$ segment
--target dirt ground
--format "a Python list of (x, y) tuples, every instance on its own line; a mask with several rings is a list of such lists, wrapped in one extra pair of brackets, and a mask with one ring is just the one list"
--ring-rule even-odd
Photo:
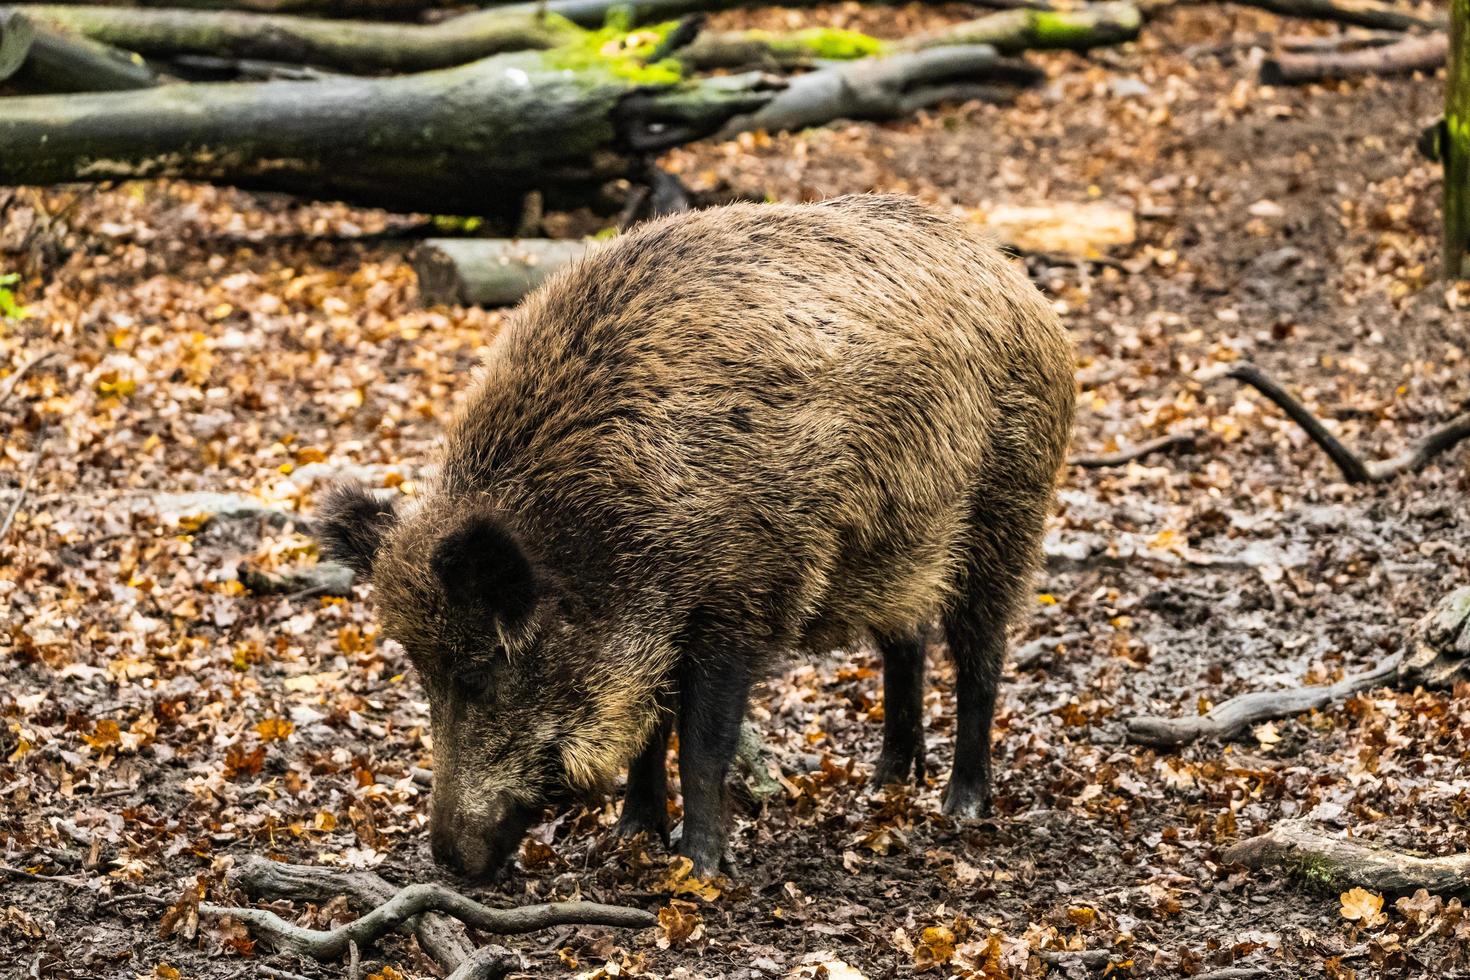
[[(1137, 209), (1139, 240), (1102, 261), (1024, 260), (1063, 315), (1079, 351), (1078, 451), (1105, 451), (1178, 430), (1199, 433), (1195, 451), (1108, 470), (1068, 470), (1034, 613), (1015, 641), (1079, 634), (1029, 670), (1009, 672), (997, 726), (997, 814), (982, 825), (957, 825), (938, 815), (953, 715), (948, 664), (932, 650), (928, 784), (885, 796), (864, 784), (880, 740), (881, 696), (872, 650), (840, 651), (769, 680), (753, 708), (784, 781), (780, 794), (736, 820), (733, 879), (706, 886), (682, 878), (661, 845), (608, 845), (616, 802), (538, 827), (510, 884), (473, 893), (503, 906), (573, 896), (674, 910), (662, 927), (634, 933), (571, 927), (510, 939), (534, 977), (1193, 976), (1233, 966), (1263, 977), (1470, 977), (1470, 925), (1456, 900), (1383, 904), (1383, 915), (1349, 920), (1336, 890), (1223, 864), (1222, 848), (1291, 816), (1426, 854), (1470, 851), (1470, 692), (1366, 692), (1348, 703), (1258, 728), (1243, 741), (1160, 753), (1124, 743), (1124, 721), (1140, 713), (1189, 714), (1250, 689), (1291, 687), (1377, 666), (1440, 595), (1470, 582), (1470, 457), (1462, 447), (1420, 473), (1376, 487), (1352, 487), (1278, 410), (1220, 373), (1242, 359), (1262, 365), (1371, 458), (1386, 456), (1470, 405), (1466, 293), (1437, 284), (1439, 172), (1413, 149), (1443, 90), (1436, 79), (1375, 80), (1299, 90), (1260, 88), (1255, 67), (1274, 34), (1313, 30), (1254, 11), (1188, 6), (1162, 13), (1137, 43), (1093, 54), (1042, 56), (1050, 82), (1007, 107), (966, 104), (893, 125), (855, 124), (682, 148), (663, 161), (698, 191), (791, 201), (873, 189), (912, 193), (943, 206), (1105, 199)], [(427, 705), (399, 647), (376, 637), (369, 589), (345, 599), (245, 595), (235, 576), (241, 560), (276, 572), (312, 562), (312, 544), (294, 525), (256, 516), (207, 518), (210, 492), (244, 493), (288, 512), (309, 511), (313, 492), (346, 472), (409, 492), (499, 313), (419, 308), (402, 241), (368, 237), (401, 218), (176, 183), (108, 188), (1, 192), (0, 243), (29, 316), (0, 325), (0, 367), (55, 349), (0, 406), (0, 501), (7, 506), (38, 459), (25, 500), (0, 548), (0, 903), (0, 977), (130, 977), (345, 976), (345, 967), (276, 954), (233, 921), (191, 920), (189, 894), (236, 904), (226, 872), (243, 854), (374, 869), (395, 883), (439, 879), (426, 845)], [(895, 35), (966, 9), (844, 7), (720, 15), (720, 24), (841, 23)], [(388, 980), (435, 975), (413, 941), (398, 937), (367, 953), (364, 971)], [(348, 910), (277, 903), (278, 911), (322, 924)]]

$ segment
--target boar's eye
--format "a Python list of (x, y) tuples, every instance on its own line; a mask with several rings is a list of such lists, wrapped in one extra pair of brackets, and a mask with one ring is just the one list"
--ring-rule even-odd
[(454, 676), (454, 681), (460, 692), (467, 696), (480, 696), (488, 690), (492, 678), (490, 670), (483, 668), (472, 668), (457, 672)]

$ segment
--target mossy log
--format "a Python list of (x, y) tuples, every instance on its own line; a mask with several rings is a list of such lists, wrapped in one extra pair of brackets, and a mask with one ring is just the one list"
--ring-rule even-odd
[[(632, 24), (659, 22), (694, 12), (738, 6), (741, 0), (548, 0), (490, 7), (426, 25), (225, 10), (120, 7), (91, 4), (22, 4), (17, 7), (34, 19), (152, 58), (200, 55), (312, 66), (359, 74), (406, 73), (456, 66), (502, 52), (560, 47), (583, 38), (578, 28), (600, 28), (615, 9)], [(793, 0), (798, 5), (816, 0)]]
[(916, 50), (955, 45), (990, 44), (1002, 53), (1011, 54), (1026, 50), (1060, 49), (1081, 50), (1123, 43), (1137, 38), (1142, 25), (1142, 16), (1135, 4), (1113, 0), (1068, 10), (1046, 11), (1031, 9), (1006, 10), (932, 31), (914, 35), (895, 44), (898, 50)]
[(168, 177), (279, 191), (399, 209), (505, 217), (516, 213), (526, 190), (541, 189), (550, 204), (585, 200), (608, 179), (626, 174), (632, 151), (647, 152), (706, 136), (734, 116), (760, 107), (773, 95), (758, 77), (681, 83), (667, 68), (595, 60), (570, 71), (563, 52), (516, 52), (445, 70), (385, 79), (355, 78), (168, 86), (132, 93), (8, 98), (0, 118), (0, 185)]
[(0, 83), (27, 92), (61, 93), (66, 92), (129, 90), (152, 87), (160, 82), (156, 72), (137, 55), (87, 38), (66, 33), (46, 24), (38, 24), (16, 10), (0, 9)]
[(477, 11), (431, 25), (412, 25), (227, 11), (26, 4), (17, 7), (32, 19), (152, 58), (169, 58), (181, 55), (205, 55), (314, 66), (361, 74), (418, 72), (468, 63), (500, 52), (557, 47), (579, 38), (583, 31), (558, 14), (541, 15), (520, 5)]
[(1143, 20), (1136, 5), (1116, 0), (1065, 11), (1010, 9), (896, 41), (885, 41), (859, 32), (827, 28), (812, 28), (783, 33), (759, 30), (702, 33), (672, 55), (689, 71), (744, 67), (774, 70), (808, 68), (825, 61), (842, 61), (949, 46), (987, 44), (1008, 55), (1023, 51), (1061, 48), (1079, 50), (1121, 43), (1137, 37)]
[[(432, 10), (465, 6), (453, 0), (128, 0), (116, 6), (179, 8), (210, 10), (234, 10), (258, 13), (289, 13), (339, 17), (368, 18), (376, 17), (399, 18), (415, 15)], [(70, 4), (74, 0), (53, 0), (57, 2)]]

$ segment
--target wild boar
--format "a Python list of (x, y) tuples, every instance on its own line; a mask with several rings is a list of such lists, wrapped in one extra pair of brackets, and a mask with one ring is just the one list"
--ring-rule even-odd
[(736, 205), (655, 221), (621, 237), (553, 277), (510, 316), (446, 434), (434, 483), (398, 509), (359, 488), (337, 488), (320, 505), (323, 550), (371, 578), (384, 633), (402, 643), (428, 691), (434, 756), (430, 838), (435, 859), (473, 876), (495, 872), (544, 808), (604, 789), (630, 763), (619, 831), (666, 833), (666, 742), (677, 723), (684, 826), (679, 848), (701, 876), (717, 872), (726, 847), (724, 788), (751, 686), (792, 650), (820, 653), (872, 636), (883, 654), (885, 714), (877, 783), (924, 775), (922, 627), (938, 620), (958, 669), (954, 759), (942, 809), (965, 818), (990, 807), (990, 732), (1009, 621), (1024, 607), (1073, 416), (1074, 385), (1069, 341), (1049, 305), (1027, 279), (966, 223), (896, 196), (849, 196), (811, 205)]

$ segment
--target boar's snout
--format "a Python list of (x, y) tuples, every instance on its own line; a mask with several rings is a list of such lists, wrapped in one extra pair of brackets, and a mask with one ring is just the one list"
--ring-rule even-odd
[(495, 801), (484, 807), (470, 809), (450, 801), (440, 803), (440, 795), (436, 790), (431, 817), (431, 850), (436, 863), (469, 878), (493, 878), (503, 869), (537, 814), (535, 809), (515, 802)]

